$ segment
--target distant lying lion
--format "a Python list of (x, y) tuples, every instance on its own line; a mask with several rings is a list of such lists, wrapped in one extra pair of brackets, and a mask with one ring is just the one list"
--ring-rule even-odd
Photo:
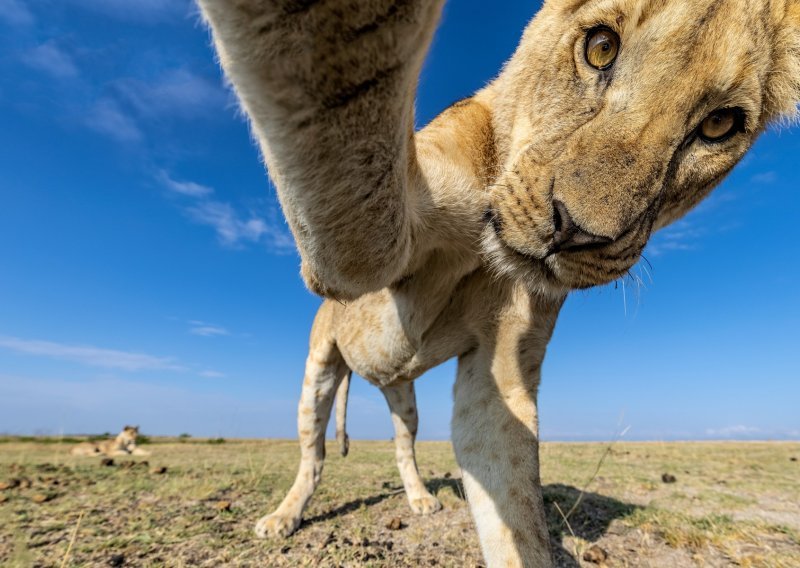
[(77, 456), (98, 456), (102, 455), (109, 456), (132, 455), (148, 455), (150, 453), (135, 446), (139, 433), (139, 426), (125, 426), (121, 432), (113, 439), (96, 442), (84, 442), (77, 445), (73, 448), (70, 453)]

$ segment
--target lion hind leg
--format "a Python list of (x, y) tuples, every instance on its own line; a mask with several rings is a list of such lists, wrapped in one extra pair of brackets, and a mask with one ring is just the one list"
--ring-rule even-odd
[(94, 456), (100, 454), (99, 450), (95, 444), (88, 442), (83, 442), (73, 447), (70, 451), (70, 455), (81, 456)]
[(407, 382), (396, 385), (383, 387), (381, 389), (389, 406), (395, 431), (395, 438), (396, 460), (410, 506), (415, 513), (421, 515), (434, 513), (442, 508), (441, 504), (436, 497), (429, 493), (424, 484), (419, 473), (415, 457), (414, 445), (418, 424), (418, 416), (413, 382)]
[(293, 533), (300, 525), (303, 511), (320, 481), (325, 457), (325, 431), (331, 412), (335, 394), (340, 383), (350, 373), (336, 345), (329, 339), (319, 346), (313, 345), (308, 357), (298, 414), (298, 427), (301, 452), (301, 459), (295, 482), (277, 510), (259, 520), (255, 528), (256, 536), (263, 538), (269, 536), (286, 537)]
[(336, 395), (336, 438), (339, 445), (342, 457), (346, 457), (349, 452), (349, 437), (346, 431), (346, 420), (349, 389), (352, 372), (348, 372), (342, 380), (338, 388)]

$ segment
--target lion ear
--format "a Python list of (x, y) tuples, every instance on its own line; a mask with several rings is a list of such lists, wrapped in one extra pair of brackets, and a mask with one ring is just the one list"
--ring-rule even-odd
[(577, 10), (586, 0), (545, 0), (544, 5), (549, 8), (554, 8), (560, 11), (571, 13)]
[(800, 0), (792, 0), (789, 5), (786, 18), (788, 24), (790, 40), (790, 49), (792, 62), (789, 73), (793, 80), (794, 92), (794, 102), (796, 108), (800, 103)]
[(800, 104), (800, 0), (791, 0), (783, 6), (785, 10), (780, 24), (774, 38), (773, 61), (773, 71), (770, 75), (766, 93), (767, 113), (771, 119), (784, 119), (793, 121), (798, 119), (798, 104)]
[(800, 0), (791, 0), (788, 5), (787, 10), (786, 16), (788, 22), (796, 28), (800, 28)]

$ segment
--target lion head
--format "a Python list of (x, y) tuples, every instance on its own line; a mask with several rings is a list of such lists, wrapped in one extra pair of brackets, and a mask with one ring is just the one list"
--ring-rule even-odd
[(130, 426), (126, 425), (117, 437), (116, 440), (119, 449), (126, 450), (135, 446), (136, 444), (139, 433), (139, 426)]
[(800, 0), (548, 0), (526, 30), (517, 52), (487, 92), (493, 99), (501, 169), (490, 191), (484, 242), (491, 262), (501, 271), (571, 289), (604, 284), (624, 275), (638, 260), (652, 232), (679, 218), (704, 198), (727, 175), (771, 121), (795, 115), (800, 94)]

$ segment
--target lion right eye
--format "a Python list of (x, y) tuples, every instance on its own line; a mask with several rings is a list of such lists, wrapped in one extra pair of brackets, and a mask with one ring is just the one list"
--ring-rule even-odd
[(699, 132), (700, 136), (705, 142), (712, 143), (717, 143), (728, 139), (742, 128), (744, 122), (742, 110), (734, 108), (725, 108), (716, 110), (706, 117), (700, 125)]
[(600, 70), (607, 70), (613, 65), (618, 55), (620, 49), (621, 41), (618, 35), (607, 27), (598, 27), (590, 31), (587, 35), (585, 47), (585, 53), (586, 61), (594, 68)]

